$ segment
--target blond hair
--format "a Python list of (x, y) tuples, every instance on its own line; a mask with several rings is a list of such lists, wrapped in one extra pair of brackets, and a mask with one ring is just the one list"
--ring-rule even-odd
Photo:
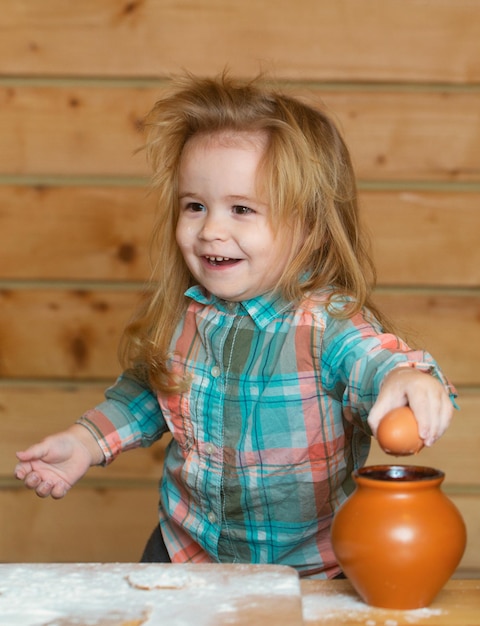
[(178, 171), (182, 152), (187, 141), (194, 135), (224, 132), (261, 132), (267, 135), (267, 147), (258, 172), (258, 179), (270, 207), (272, 228), (277, 229), (287, 226), (293, 242), (291, 256), (276, 288), (289, 300), (298, 301), (309, 292), (328, 287), (332, 287), (332, 300), (336, 295), (349, 296), (349, 305), (336, 315), (351, 316), (366, 306), (379, 316), (370, 298), (375, 279), (375, 272), (359, 222), (356, 182), (349, 152), (337, 128), (325, 113), (266, 85), (258, 79), (250, 82), (235, 80), (224, 73), (219, 78), (202, 78), (186, 75), (175, 80), (147, 117), (147, 156), (153, 171), (153, 186), (158, 195), (158, 214), (153, 239), (155, 258), (150, 292), (134, 321), (127, 327), (123, 340), (123, 366), (142, 367), (152, 387), (169, 394), (185, 388), (185, 381), (174, 376), (167, 366), (167, 357), (173, 333), (186, 308), (187, 300), (183, 294), (194, 282), (177, 245), (175, 235), (178, 212)]

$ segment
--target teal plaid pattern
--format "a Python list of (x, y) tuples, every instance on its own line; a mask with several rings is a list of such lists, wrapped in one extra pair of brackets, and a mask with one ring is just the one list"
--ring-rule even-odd
[[(157, 395), (129, 371), (123, 373), (99, 407), (86, 413), (80, 421), (96, 436), (109, 463), (119, 452), (138, 446), (149, 446), (168, 431), (173, 437), (166, 454), (160, 489), (160, 525), (173, 562), (232, 562), (285, 564), (296, 568), (302, 576), (331, 577), (340, 571), (332, 551), (329, 530), (334, 513), (353, 490), (351, 472), (364, 464), (370, 448), (370, 432), (366, 421), (384, 376), (395, 367), (408, 366), (431, 372), (455, 395), (433, 358), (425, 351), (413, 351), (395, 335), (386, 334), (368, 312), (343, 320), (327, 312), (328, 291), (312, 294), (296, 306), (278, 297), (263, 296), (243, 303), (226, 303), (194, 287), (187, 292), (189, 306), (171, 341), (171, 365), (176, 372), (192, 374), (192, 383), (188, 393), (167, 396)], [(345, 306), (345, 302), (336, 302), (335, 307)]]

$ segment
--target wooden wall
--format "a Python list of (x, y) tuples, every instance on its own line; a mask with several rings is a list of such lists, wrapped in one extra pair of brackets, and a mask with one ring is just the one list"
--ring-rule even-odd
[[(429, 348), (458, 387), (460, 409), (448, 434), (433, 448), (408, 461), (434, 465), (446, 471), (445, 489), (460, 508), (468, 525), (469, 544), (458, 575), (480, 574), (480, 256), (480, 2), (476, 0), (279, 0), (231, 2), (212, 0), (187, 3), (176, 0), (50, 0), (3, 0), (0, 18), (0, 552), (0, 561), (136, 561), (156, 518), (156, 483), (161, 471), (163, 444), (126, 455), (108, 469), (95, 469), (61, 502), (39, 500), (13, 480), (14, 451), (66, 425), (102, 398), (102, 390), (119, 372), (116, 356), (117, 342), (148, 272), (147, 245), (154, 201), (146, 193), (144, 156), (133, 152), (142, 144), (142, 119), (162, 90), (169, 75), (185, 68), (198, 74), (216, 74), (226, 66), (245, 77), (266, 69), (281, 83), (324, 104), (342, 127), (356, 163), (365, 218), (372, 234), (379, 274), (378, 301), (416, 344)], [(374, 445), (371, 461), (383, 459)]]

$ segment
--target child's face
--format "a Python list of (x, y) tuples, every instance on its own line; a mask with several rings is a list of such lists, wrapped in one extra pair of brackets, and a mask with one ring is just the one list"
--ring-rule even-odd
[(212, 137), (203, 135), (195, 136), (187, 142), (181, 159), (179, 173), (179, 217), (176, 233), (177, 241), (187, 265), (198, 283), (219, 298), (232, 301), (246, 300), (268, 292), (273, 288), (284, 271), (291, 247), (286, 237), (275, 236), (269, 224), (268, 218), (270, 207), (258, 195), (256, 181), (257, 168), (266, 147), (266, 137), (260, 133), (221, 133)]

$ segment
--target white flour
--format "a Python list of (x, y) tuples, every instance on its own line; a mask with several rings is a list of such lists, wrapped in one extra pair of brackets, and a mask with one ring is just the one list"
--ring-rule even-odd
[(348, 620), (361, 622), (366, 626), (398, 626), (402, 624), (417, 624), (419, 620), (441, 614), (442, 610), (426, 608), (404, 611), (395, 611), (399, 619), (392, 619), (392, 610), (383, 609), (370, 606), (354, 596), (346, 594), (325, 595), (321, 594), (309, 594), (303, 597), (303, 617), (306, 622), (322, 623), (322, 621), (338, 619), (338, 624)]
[(87, 626), (117, 626), (129, 620), (137, 621), (144, 626), (157, 626), (161, 624), (208, 626), (216, 622), (219, 616), (233, 625), (242, 611), (267, 597), (276, 604), (285, 599), (299, 597), (299, 583), (296, 575), (288, 576), (280, 568), (268, 571), (239, 566), (228, 574), (214, 566), (197, 566), (187, 571), (182, 566), (170, 565), (154, 567), (141, 565), (134, 568), (119, 564), (44, 565), (0, 566), (0, 626), (61, 626), (65, 624)]

